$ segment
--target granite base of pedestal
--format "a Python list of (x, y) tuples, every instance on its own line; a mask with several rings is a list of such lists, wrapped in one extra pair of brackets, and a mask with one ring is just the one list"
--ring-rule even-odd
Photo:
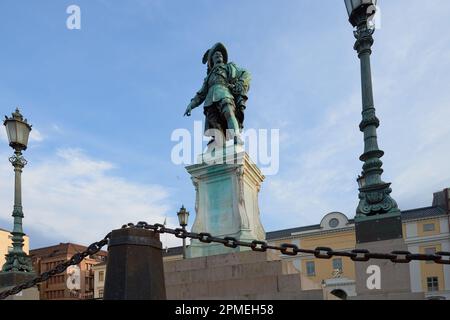
[(165, 278), (167, 298), (173, 300), (225, 300), (307, 300), (323, 300), (323, 289), (309, 290), (302, 290), (301, 281), (301, 276), (290, 261), (280, 259), (275, 253), (269, 252), (264, 253), (248, 251), (243, 252), (201, 257), (175, 261), (168, 261), (164, 263)]
[[(356, 288), (357, 296), (350, 298), (354, 300), (425, 300), (424, 293), (411, 293), (411, 286), (409, 264), (394, 263), (389, 260), (381, 260), (373, 259), (366, 262), (358, 262), (355, 264), (356, 280)], [(396, 251), (407, 251), (407, 247), (403, 239), (392, 239), (390, 240), (367, 242), (355, 245), (357, 249), (366, 249), (372, 252), (380, 252), (382, 253)], [(378, 282), (380, 286), (377, 286), (377, 276), (380, 277)], [(376, 270), (380, 270), (379, 274)]]
[[(11, 289), (16, 286), (31, 280), (36, 277), (36, 273), (12, 272), (0, 272), (0, 292)], [(26, 289), (15, 295), (10, 296), (4, 300), (39, 300), (39, 292), (36, 286), (31, 288)]]

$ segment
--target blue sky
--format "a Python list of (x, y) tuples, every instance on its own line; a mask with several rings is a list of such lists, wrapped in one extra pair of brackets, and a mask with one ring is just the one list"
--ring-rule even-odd
[[(253, 77), (246, 117), (246, 128), (280, 129), (280, 169), (278, 175), (266, 177), (260, 196), (261, 217), (266, 231), (318, 223), (327, 212), (340, 211), (353, 218), (357, 202), (356, 178), (362, 166), (358, 158), (363, 149), (363, 140), (358, 128), (361, 115), (359, 64), (352, 48), (354, 40), (343, 1), (324, 2), (308, 0), (276, 1), (163, 1), (151, 0), (21, 1), (3, 0), (0, 6), (0, 112), (8, 115), (18, 105), (34, 125), (33, 136), (25, 155), (29, 162), (24, 174), (25, 231), (30, 234), (32, 247), (68, 241), (86, 244), (128, 221), (162, 222), (167, 215), (170, 226), (176, 226), (176, 212), (182, 202), (193, 212), (194, 189), (184, 168), (171, 163), (170, 154), (173, 145), (169, 135), (177, 128), (193, 129), (193, 120), (203, 120), (201, 109), (195, 110), (192, 118), (183, 118), (184, 108), (201, 85), (205, 72), (201, 59), (204, 51), (219, 40), (227, 45), (231, 60), (249, 70)], [(373, 59), (373, 72), (376, 108), (381, 121), (379, 132), (380, 147), (385, 151), (383, 179), (392, 183), (393, 195), (402, 210), (431, 205), (432, 193), (450, 186), (449, 160), (450, 112), (450, 35), (444, 31), (450, 14), (450, 3), (446, 0), (434, 0), (432, 6), (424, 6), (423, 1), (381, 1), (381, 28), (376, 31)], [(11, 229), (13, 171), (7, 159), (11, 151), (5, 140), (4, 130), (0, 130), (0, 200), (0, 227)], [(81, 7), (82, 30), (68, 30), (66, 9), (71, 3)], [(167, 238), (169, 245), (178, 244)]]

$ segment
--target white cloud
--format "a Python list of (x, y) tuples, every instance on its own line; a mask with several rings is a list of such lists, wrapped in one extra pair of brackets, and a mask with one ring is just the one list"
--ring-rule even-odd
[(0, 141), (3, 141), (8, 142), (8, 139), (6, 131), (5, 132), (4, 128), (0, 128)]
[(30, 141), (37, 142), (42, 142), (45, 138), (40, 131), (34, 128), (33, 129), (30, 134)]
[[(383, 28), (376, 32), (373, 59), (374, 90), (377, 113), (381, 121), (381, 126), (378, 131), (380, 148), (385, 151), (383, 180), (392, 182), (393, 195), (402, 210), (431, 205), (432, 193), (450, 186), (450, 177), (448, 168), (450, 127), (448, 123), (450, 116), (450, 93), (447, 89), (450, 72), (450, 35), (434, 32), (440, 29), (438, 22), (444, 24), (450, 8), (448, 1), (441, 1), (435, 6), (424, 6), (418, 2), (409, 3), (407, 13), (399, 20), (406, 7), (401, 2), (387, 4), (383, 12)], [(281, 176), (268, 178), (263, 195), (271, 200), (263, 199), (267, 213), (276, 214), (277, 221), (288, 221), (291, 225), (303, 225), (309, 223), (318, 223), (323, 215), (330, 211), (341, 210), (350, 217), (354, 216), (357, 200), (356, 176), (360, 173), (362, 163), (358, 160), (363, 148), (363, 138), (357, 127), (361, 118), (361, 106), (359, 86), (358, 91), (350, 95), (341, 94), (336, 96), (337, 104), (333, 106), (324, 106), (325, 114), (319, 125), (307, 130), (302, 130), (299, 138), (289, 145), (289, 155), (292, 160)], [(351, 79), (358, 85), (359, 77)], [(353, 63), (358, 64), (356, 56)], [(407, 31), (403, 29), (407, 25)]]
[[(119, 228), (124, 224), (130, 222), (146, 221), (150, 223), (162, 223), (170, 207), (167, 203), (169, 194), (165, 187), (155, 184), (141, 184), (132, 182), (113, 174), (114, 165), (108, 162), (91, 158), (81, 151), (74, 149), (62, 149), (49, 159), (44, 159), (39, 163), (30, 163), (25, 169), (23, 175), (23, 197), (25, 218), (24, 222), (25, 230), (31, 225), (37, 230), (63, 242), (70, 241), (77, 243), (87, 244), (100, 239), (111, 230)], [(0, 166), (0, 176), (2, 183), (0, 191), (0, 218), (9, 221), (12, 204), (13, 175), (11, 166), (3, 162)], [(170, 246), (179, 245), (179, 240), (171, 237), (162, 237)], [(0, 158), (7, 158), (7, 155), (1, 155)], [(169, 224), (176, 221), (168, 220)]]
[(52, 130), (58, 133), (64, 132), (63, 131), (57, 124), (53, 124), (51, 127)]
[[(330, 109), (319, 126), (313, 127), (288, 146), (292, 155), (286, 165), (290, 167), (279, 176), (268, 178), (263, 196), (271, 198), (268, 202), (264, 197), (268, 212), (277, 212), (278, 221), (289, 221), (290, 226), (318, 223), (324, 214), (333, 211), (342, 211), (351, 217), (357, 202), (357, 191), (355, 179), (361, 168), (358, 159), (362, 137), (357, 128), (360, 112), (359, 98), (353, 94), (348, 100)], [(292, 154), (292, 146), (302, 144), (304, 148), (299, 148), (297, 152)]]

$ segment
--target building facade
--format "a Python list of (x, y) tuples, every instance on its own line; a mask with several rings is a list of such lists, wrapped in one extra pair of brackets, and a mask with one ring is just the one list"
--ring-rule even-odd
[[(441, 251), (450, 251), (450, 209), (449, 188), (434, 194), (432, 205), (428, 207), (402, 211), (403, 235), (409, 251), (413, 253), (433, 253)], [(334, 212), (326, 215), (318, 225), (309, 226), (271, 232), (267, 233), (267, 239), (270, 244), (290, 243), (306, 249), (314, 249), (318, 247), (330, 247), (336, 250), (353, 250), (356, 245), (355, 227), (354, 221), (347, 218), (343, 213)], [(315, 289), (322, 287), (331, 294), (335, 294), (341, 297), (350, 297), (356, 295), (355, 284), (355, 263), (351, 259), (338, 257), (329, 260), (317, 259), (312, 255), (302, 254), (294, 257), (281, 255), (282, 259), (290, 259), (299, 272), (303, 274), (303, 290)], [(427, 299), (445, 299), (450, 300), (450, 266), (421, 261), (413, 261), (409, 263), (410, 273), (411, 292), (424, 292)]]
[(93, 266), (92, 268), (94, 275), (94, 299), (103, 299), (105, 281), (106, 271), (106, 260)]
[[(107, 251), (100, 251), (96, 254), (85, 258), (79, 265), (69, 267), (64, 273), (53, 276), (47, 281), (38, 285), (41, 300), (75, 300), (94, 299), (94, 272), (93, 267), (98, 264), (105, 261), (107, 255)], [(30, 255), (32, 259), (35, 272), (39, 274), (50, 270), (60, 263), (67, 261), (74, 255), (87, 249), (87, 247), (71, 243), (61, 243), (58, 245), (36, 249), (30, 251)]]
[[(0, 272), (6, 261), (5, 256), (5, 255), (9, 253), (12, 249), (12, 236), (10, 232), (10, 231), (3, 229), (0, 228)], [(23, 249), (25, 253), (29, 254), (29, 237), (25, 235), (24, 238), (24, 244)]]

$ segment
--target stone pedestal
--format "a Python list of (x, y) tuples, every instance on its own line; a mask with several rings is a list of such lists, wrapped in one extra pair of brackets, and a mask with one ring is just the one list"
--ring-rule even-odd
[(323, 289), (302, 291), (301, 276), (290, 261), (280, 259), (275, 252), (257, 252), (249, 251), (244, 252), (233, 253), (173, 261), (165, 261), (164, 266), (167, 298), (173, 300), (280, 300), (289, 300), (293, 299), (302, 300), (323, 300)]
[[(196, 190), (196, 217), (192, 228), (192, 232), (206, 232), (219, 237), (231, 236), (243, 241), (265, 240), (265, 232), (260, 220), (260, 215), (258, 201), (258, 194), (264, 177), (259, 169), (250, 159), (247, 153), (239, 146), (232, 146), (210, 151), (199, 156), (199, 164), (186, 167), (191, 177)], [(243, 251), (249, 249), (239, 247), (235, 249), (227, 248), (220, 244), (205, 244), (193, 239), (186, 253), (189, 258)]]
[[(16, 286), (31, 280), (38, 276), (34, 273), (18, 272), (0, 272), (0, 292), (11, 289)], [(26, 289), (19, 293), (9, 297), (5, 300), (39, 300), (39, 292), (36, 286), (31, 288)]]
[[(356, 282), (356, 287), (357, 297), (352, 297), (352, 299), (365, 300), (424, 300), (424, 293), (411, 293), (409, 264), (394, 263), (389, 260), (382, 260), (372, 259), (367, 262), (355, 262)], [(372, 252), (388, 253), (392, 251), (407, 251), (407, 247), (403, 239), (390, 239), (392, 240), (377, 241), (358, 243), (356, 246), (357, 249), (366, 249)], [(369, 274), (367, 269), (371, 266), (375, 266), (379, 267), (380, 273), (380, 289), (369, 289), (367, 283), (370, 276), (373, 279), (375, 275), (372, 270)]]

